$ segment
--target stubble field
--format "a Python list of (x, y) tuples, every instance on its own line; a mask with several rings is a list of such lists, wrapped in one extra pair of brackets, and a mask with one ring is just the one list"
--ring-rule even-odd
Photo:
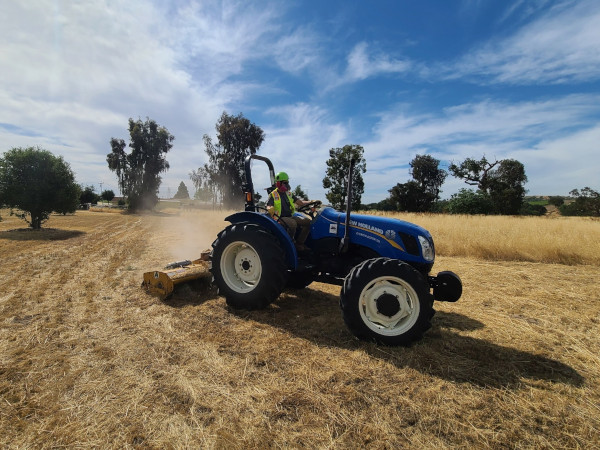
[(338, 303), (339, 287), (315, 283), (303, 291), (286, 292), (264, 311), (232, 312), (208, 282), (201, 280), (179, 287), (165, 303), (141, 290), (142, 273), (174, 260), (197, 258), (224, 226), (225, 212), (165, 212), (154, 216), (82, 211), (72, 216), (53, 216), (41, 232), (26, 231), (24, 223), (1, 211), (0, 234), (0, 446), (4, 448), (96, 447), (111, 448), (400, 448), (600, 448), (600, 222), (586, 219), (505, 218), (398, 215), (432, 231), (439, 254), (433, 271), (452, 270), (462, 276), (464, 297), (455, 304), (437, 303), (433, 326), (423, 340), (409, 348), (382, 347), (354, 339), (344, 326)]

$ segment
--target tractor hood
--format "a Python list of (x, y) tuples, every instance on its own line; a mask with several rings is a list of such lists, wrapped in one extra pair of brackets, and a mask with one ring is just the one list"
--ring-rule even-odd
[[(356, 214), (350, 214), (349, 233), (351, 244), (359, 245), (373, 249), (380, 255), (420, 263), (432, 263), (434, 258), (434, 245), (430, 233), (425, 229), (412, 223), (392, 218), (380, 216)], [(345, 213), (327, 207), (322, 209), (312, 228), (312, 239), (332, 237), (340, 238), (344, 236), (345, 228)]]

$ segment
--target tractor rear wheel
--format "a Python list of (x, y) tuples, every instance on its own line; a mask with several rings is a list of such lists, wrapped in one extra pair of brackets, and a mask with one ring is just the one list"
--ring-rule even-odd
[(384, 345), (407, 345), (421, 338), (424, 332), (430, 328), (433, 315), (433, 298), (430, 294), (427, 282), (421, 274), (411, 266), (399, 260), (387, 258), (373, 258), (365, 261), (354, 267), (345, 280), (341, 293), (340, 303), (344, 320), (351, 332), (360, 339), (373, 340)]
[(212, 245), (211, 259), (212, 263), (211, 271), (220, 294), (224, 296), (228, 305), (237, 309), (258, 309), (265, 308), (280, 295), (285, 284), (287, 274), (282, 249), (276, 237), (257, 224), (232, 224), (219, 233)]

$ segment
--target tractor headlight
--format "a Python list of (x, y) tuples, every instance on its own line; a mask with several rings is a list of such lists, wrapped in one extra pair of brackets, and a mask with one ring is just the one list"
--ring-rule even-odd
[(421, 247), (422, 255), (425, 260), (430, 262), (434, 260), (434, 250), (432, 245), (428, 239), (426, 237), (422, 236), (418, 236), (418, 239), (420, 243)]

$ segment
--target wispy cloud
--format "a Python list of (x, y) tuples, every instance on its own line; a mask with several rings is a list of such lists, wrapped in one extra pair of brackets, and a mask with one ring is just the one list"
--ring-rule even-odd
[[(595, 0), (586, 0), (579, 2), (566, 1), (555, 6), (539, 18), (525, 25), (512, 36), (491, 41), (480, 47), (475, 49), (452, 66), (448, 78), (463, 78), (480, 83), (537, 84), (559, 84), (573, 82), (597, 81), (600, 77), (600, 10)], [(518, 2), (515, 7), (522, 6)]]
[(363, 41), (356, 44), (349, 52), (346, 57), (345, 66), (339, 68), (333, 67), (315, 67), (314, 73), (315, 77), (319, 80), (323, 90), (328, 92), (347, 85), (378, 77), (403, 74), (410, 70), (413, 64), (409, 59), (399, 59), (380, 50), (373, 49), (368, 42)]
[[(209, 2), (181, 4), (181, 9), (142, 0), (117, 0), (110, 2), (57, 2), (45, 0), (6, 3), (0, 18), (0, 32), (2, 69), (0, 73), (0, 122), (17, 128), (34, 130), (40, 137), (28, 140), (27, 145), (41, 145), (60, 154), (67, 154), (81, 182), (107, 176), (105, 157), (109, 150), (108, 142), (111, 136), (126, 138), (127, 119), (149, 116), (168, 128), (176, 137), (176, 147), (181, 151), (171, 157), (174, 176), (187, 178), (187, 169), (178, 172), (176, 168), (200, 164), (204, 157), (197, 147), (203, 134), (211, 131), (217, 118), (230, 104), (239, 103), (247, 93), (260, 89), (255, 80), (230, 79), (241, 72), (245, 62), (261, 56), (259, 40), (279, 26), (275, 9), (253, 7), (243, 2)], [(4, 146), (24, 145), (21, 136), (4, 128)]]
[(410, 69), (411, 63), (405, 60), (395, 59), (381, 52), (377, 52), (369, 53), (369, 45), (365, 42), (361, 42), (354, 47), (348, 57), (348, 64), (346, 72), (346, 79), (351, 81), (358, 80), (363, 80), (370, 77), (393, 73), (403, 73)]
[(326, 168), (325, 160), (329, 157), (327, 151), (331, 148), (340, 147), (347, 144), (351, 133), (346, 125), (337, 121), (325, 109), (304, 103), (299, 103), (292, 105), (272, 108), (267, 111), (267, 117), (275, 117), (278, 124), (274, 126), (266, 125), (265, 130), (267, 138), (261, 149), (261, 153), (267, 155), (273, 162), (277, 170), (286, 170), (292, 178), (292, 185), (301, 184), (310, 195), (316, 198), (324, 198), (324, 190), (322, 186), (322, 181)]
[(549, 4), (551, 0), (518, 0), (508, 4), (507, 3), (507, 8), (500, 18), (498, 22), (501, 23), (508, 21), (514, 21), (521, 22), (526, 20), (534, 14), (538, 12)]
[[(39, 145), (66, 157), (82, 182), (115, 180), (105, 165), (111, 136), (127, 139), (127, 118), (151, 117), (175, 134), (175, 147), (168, 157), (171, 167), (163, 185), (174, 190), (190, 171), (205, 162), (201, 135), (214, 133), (214, 125), (222, 111), (241, 112), (266, 130), (267, 138), (261, 150), (282, 169), (289, 166), (295, 183), (300, 183), (314, 196), (323, 198), (322, 181), (328, 149), (355, 142), (365, 147), (369, 171), (365, 180), (373, 202), (386, 196), (388, 188), (408, 177), (407, 165), (416, 153), (429, 153), (445, 161), (484, 154), (501, 158), (516, 154), (531, 162), (544, 149), (558, 149), (557, 142), (589, 146), (600, 114), (598, 96), (569, 95), (513, 101), (501, 95), (483, 100), (481, 90), (475, 96), (467, 89), (474, 84), (505, 86), (597, 81), (600, 73), (600, 10), (594, 0), (568, 1), (551, 6), (544, 0), (508, 4), (505, 15), (495, 19), (502, 36), (467, 50), (470, 54), (445, 62), (452, 70), (440, 69), (442, 62), (423, 53), (422, 59), (409, 59), (400, 50), (409, 38), (417, 47), (419, 33), (406, 30), (400, 43), (389, 33), (377, 34), (379, 23), (366, 23), (356, 14), (362, 7), (328, 8), (330, 16), (296, 14), (301, 10), (288, 2), (227, 0), (179, 1), (127, 0), (62, 2), (51, 0), (5, 1), (0, 18), (0, 137), (4, 147)], [(465, 100), (452, 106), (437, 103), (437, 84), (447, 91), (449, 78), (465, 87)], [(468, 0), (465, 4), (476, 10), (471, 21), (490, 10), (482, 0)], [(361, 110), (359, 101), (370, 99), (369, 111)], [(364, 24), (373, 32), (356, 33)], [(384, 80), (385, 88), (379, 89), (373, 81)], [(392, 105), (403, 97), (407, 103)], [(410, 6), (423, 15), (423, 8)]]
[[(478, 158), (484, 155), (492, 159), (514, 158), (523, 162), (527, 169), (539, 171), (541, 161), (554, 160), (557, 166), (565, 164), (564, 170), (584, 171), (588, 179), (593, 179), (595, 169), (600, 163), (600, 155), (592, 155), (592, 147), (586, 147), (589, 158), (584, 165), (569, 154), (568, 149), (590, 144), (590, 140), (579, 136), (597, 135), (598, 124), (600, 115), (600, 96), (573, 95), (545, 101), (509, 103), (491, 100), (448, 107), (437, 115), (412, 113), (409, 105), (402, 105), (381, 115), (380, 121), (373, 130), (373, 139), (365, 144), (369, 172), (365, 179), (371, 189), (383, 198), (390, 187), (399, 182), (407, 181), (409, 176), (406, 164), (418, 154), (430, 154), (441, 161), (444, 168), (452, 161), (458, 162), (468, 157)], [(567, 187), (555, 178), (554, 190), (566, 192)], [(529, 188), (539, 191), (547, 186), (529, 184)], [(446, 191), (451, 192), (452, 186), (446, 186)], [(546, 149), (553, 149), (552, 153), (546, 153)], [(532, 177), (534, 181), (542, 178)], [(399, 162), (407, 163), (399, 166)]]
[(166, 42), (173, 49), (180, 64), (198, 74), (197, 81), (205, 85), (215, 85), (242, 71), (246, 62), (263, 58), (270, 52), (266, 42), (273, 44), (273, 36), (279, 33), (281, 26), (278, 21), (281, 10), (267, 4), (256, 4), (251, 2), (233, 1), (189, 2), (171, 14), (168, 25), (163, 28)]
[(439, 155), (447, 155), (459, 157), (475, 155), (465, 155), (454, 150), (465, 143), (483, 143), (489, 154), (498, 149), (529, 147), (543, 140), (556, 139), (567, 131), (586, 128), (594, 125), (600, 113), (600, 95), (572, 95), (552, 100), (508, 103), (503, 101), (486, 100), (478, 103), (470, 103), (446, 108), (438, 115), (419, 115), (404, 111), (393, 110), (381, 115), (381, 120), (373, 131), (376, 139), (368, 144), (373, 150), (373, 155), (388, 154), (393, 150), (409, 152), (416, 148), (427, 149)]

